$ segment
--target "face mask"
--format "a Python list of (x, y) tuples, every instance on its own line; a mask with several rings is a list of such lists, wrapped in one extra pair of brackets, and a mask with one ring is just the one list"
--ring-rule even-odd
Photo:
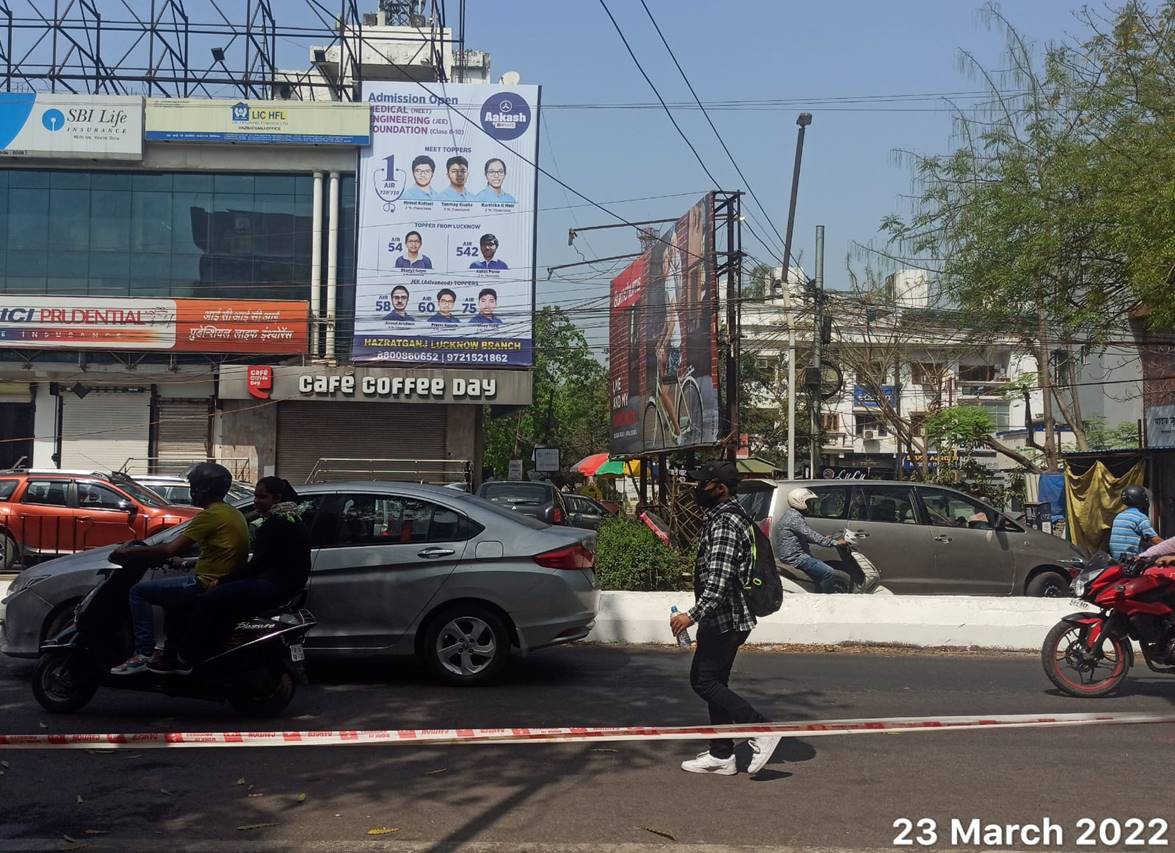
[(706, 483), (698, 483), (695, 488), (695, 499), (697, 504), (703, 508), (709, 509), (715, 507), (719, 502), (719, 497), (706, 490)]

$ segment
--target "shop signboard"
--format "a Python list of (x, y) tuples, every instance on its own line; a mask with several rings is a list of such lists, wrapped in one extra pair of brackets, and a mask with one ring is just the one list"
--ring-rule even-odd
[(304, 301), (268, 300), (234, 300), (0, 295), (0, 347), (31, 349), (70, 349), (232, 353), (237, 354), (296, 354), (308, 351), (309, 305)]
[(450, 83), (435, 92), (414, 83), (373, 82), (364, 84), (363, 97), (371, 109), (372, 143), (361, 151), (358, 178), (358, 250), (353, 361), (504, 367), (532, 365), (532, 321), (534, 297), (534, 245), (539, 87)]
[(720, 370), (717, 339), (718, 321), (714, 247), (714, 196), (708, 193), (661, 236), (655, 244), (614, 279), (611, 286), (610, 327), (611, 431), (609, 450), (613, 456), (630, 456), (675, 449), (713, 445), (718, 441)]
[(108, 159), (138, 161), (143, 158), (143, 98), (131, 96), (95, 96), (24, 92), (0, 92), (0, 157), (60, 159)]
[(344, 145), (361, 146), (370, 144), (370, 107), (365, 103), (339, 103), (303, 101), (187, 99), (150, 98), (146, 100), (145, 138), (152, 142), (281, 144), (290, 145)]

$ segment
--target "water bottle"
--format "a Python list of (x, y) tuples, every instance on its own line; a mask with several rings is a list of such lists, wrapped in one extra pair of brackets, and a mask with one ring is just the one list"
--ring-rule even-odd
[[(688, 629), (686, 629), (677, 635), (676, 639), (679, 646), (688, 647), (692, 644)], [(671, 617), (679, 613), (679, 608), (675, 605), (671, 607)]]

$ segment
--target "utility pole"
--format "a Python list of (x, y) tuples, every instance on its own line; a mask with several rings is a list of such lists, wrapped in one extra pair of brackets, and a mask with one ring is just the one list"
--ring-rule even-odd
[(815, 478), (819, 462), (821, 441), (819, 417), (822, 381), (822, 350), (824, 331), (823, 315), (824, 301), (824, 226), (819, 224), (816, 228), (816, 239), (815, 276), (813, 293), (815, 310), (813, 330), (813, 356), (812, 369), (814, 377), (809, 378), (810, 397), (810, 477)]
[(791, 310), (791, 296), (789, 284), (791, 263), (791, 252), (804, 140), (806, 127), (812, 123), (812, 115), (804, 111), (797, 118), (798, 129), (788, 217), (785, 236), (782, 283), (784, 288), (785, 308), (785, 315), (789, 330), (788, 435), (788, 480), (794, 479), (795, 433), (795, 352), (794, 319)]

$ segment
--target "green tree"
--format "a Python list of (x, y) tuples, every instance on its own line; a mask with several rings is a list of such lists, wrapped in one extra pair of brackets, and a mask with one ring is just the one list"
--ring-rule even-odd
[(1132, 1), (1107, 18), (1088, 10), (1080, 14), (1087, 33), (1080, 39), (1037, 52), (993, 5), (986, 8), (987, 21), (1007, 34), (1007, 71), (993, 74), (964, 52), (964, 60), (989, 89), (990, 99), (980, 110), (956, 112), (956, 131), (963, 144), (949, 155), (909, 155), (916, 171), (917, 199), (909, 217), (890, 216), (882, 223), (901, 256), (915, 255), (937, 274), (947, 294), (982, 334), (1014, 335), (1036, 357), (1044, 404), (1046, 466), (1055, 471), (1058, 459), (1053, 407), (1071, 427), (1080, 450), (1089, 447), (1076, 388), (1076, 363), (1125, 333), (1127, 315), (1142, 302), (1150, 307), (1155, 324), (1175, 321), (1175, 73), (1175, 2), (1165, 1), (1154, 12)]
[(590, 453), (607, 451), (610, 417), (607, 370), (594, 356), (583, 333), (562, 308), (548, 305), (535, 315), (534, 328), (535, 367), (533, 373), (533, 404), (514, 413), (485, 418), (484, 439), (484, 463), (499, 477), (506, 476), (510, 459), (530, 460), (535, 446), (560, 447), (564, 468)]

